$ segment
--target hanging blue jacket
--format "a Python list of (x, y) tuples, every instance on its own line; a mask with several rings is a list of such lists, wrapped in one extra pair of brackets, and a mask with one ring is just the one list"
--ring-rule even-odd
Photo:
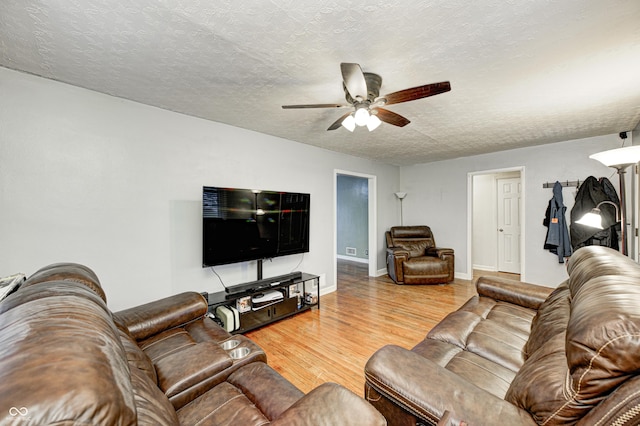
[(572, 252), (571, 243), (565, 217), (566, 208), (563, 203), (562, 185), (556, 181), (553, 188), (553, 197), (550, 201), (543, 224), (548, 227), (544, 248), (557, 255), (560, 263), (564, 263), (564, 258), (571, 256)]

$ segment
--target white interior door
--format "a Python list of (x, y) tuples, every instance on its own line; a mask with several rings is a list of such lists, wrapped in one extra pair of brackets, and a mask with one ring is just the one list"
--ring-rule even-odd
[(497, 197), (498, 205), (497, 218), (498, 230), (498, 270), (504, 272), (520, 274), (520, 237), (521, 233), (520, 216), (521, 180), (518, 176), (518, 178), (503, 178), (497, 179)]

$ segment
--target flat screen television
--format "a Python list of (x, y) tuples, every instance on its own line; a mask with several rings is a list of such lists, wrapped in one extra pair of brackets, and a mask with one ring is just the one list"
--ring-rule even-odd
[(203, 267), (265, 259), (308, 252), (309, 246), (310, 194), (285, 192), (203, 186), (203, 239), (202, 262)]

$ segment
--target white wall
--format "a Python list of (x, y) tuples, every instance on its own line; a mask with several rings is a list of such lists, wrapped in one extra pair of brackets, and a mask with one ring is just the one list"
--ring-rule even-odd
[[(365, 160), (258, 133), (183, 115), (9, 70), (0, 67), (0, 236), (0, 277), (17, 272), (32, 273), (38, 268), (54, 262), (67, 261), (83, 263), (95, 270), (105, 289), (111, 309), (117, 310), (183, 291), (221, 291), (221, 285), (210, 269), (201, 269), (201, 193), (203, 185), (311, 192), (311, 221), (310, 250), (299, 267), (300, 255), (278, 258), (264, 264), (264, 277), (286, 273), (296, 269), (325, 276), (323, 288), (333, 287), (334, 172), (336, 168), (378, 176), (378, 264), (384, 266), (384, 230), (398, 221), (392, 193), (399, 187), (399, 168)], [(227, 285), (256, 279), (255, 261), (241, 264), (215, 267)]]
[[(404, 201), (405, 221), (407, 225), (427, 224), (432, 227), (438, 246), (454, 248), (456, 255), (456, 274), (469, 276), (467, 236), (468, 210), (467, 186), (469, 173), (515, 167), (524, 167), (523, 180), (524, 197), (523, 202), (524, 224), (523, 236), (525, 240), (522, 274), (527, 281), (554, 287), (567, 277), (565, 265), (559, 264), (556, 256), (543, 249), (546, 230), (542, 223), (548, 202), (552, 195), (552, 190), (542, 188), (543, 183), (568, 180), (583, 180), (590, 175), (608, 177), (617, 189), (618, 179), (615, 171), (587, 157), (592, 153), (619, 147), (621, 143), (616, 134), (482, 155), (401, 168), (401, 186), (408, 194)], [(576, 189), (565, 188), (563, 194), (569, 221), (569, 213), (573, 205)]]

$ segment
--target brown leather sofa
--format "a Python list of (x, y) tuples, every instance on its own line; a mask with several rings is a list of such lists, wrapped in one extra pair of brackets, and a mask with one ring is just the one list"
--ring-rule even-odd
[(437, 284), (448, 283), (454, 280), (455, 268), (455, 258), (453, 249), (436, 247), (435, 239), (431, 230), (428, 226), (395, 226), (386, 232), (387, 254), (387, 268), (389, 276), (396, 284)]
[(640, 265), (610, 248), (590, 246), (577, 250), (568, 262), (569, 279), (554, 289), (497, 278), (483, 277), (477, 280), (477, 295), (434, 327), (423, 340), (410, 350), (391, 345), (381, 348), (368, 361), (365, 368), (365, 393), (368, 400), (386, 416), (389, 425), (435, 424), (448, 411), (453, 425), (465, 420), (469, 425), (565, 425), (640, 425)]
[(107, 307), (105, 295), (96, 276), (90, 269), (78, 264), (56, 264), (42, 269), (33, 275), (15, 292), (0, 302), (0, 424), (173, 425), (289, 425), (386, 424), (385, 419), (368, 403), (338, 384), (325, 383), (306, 395), (267, 365), (264, 350), (242, 335), (232, 336), (206, 316), (208, 307), (204, 297), (197, 293), (184, 293), (113, 314)]

